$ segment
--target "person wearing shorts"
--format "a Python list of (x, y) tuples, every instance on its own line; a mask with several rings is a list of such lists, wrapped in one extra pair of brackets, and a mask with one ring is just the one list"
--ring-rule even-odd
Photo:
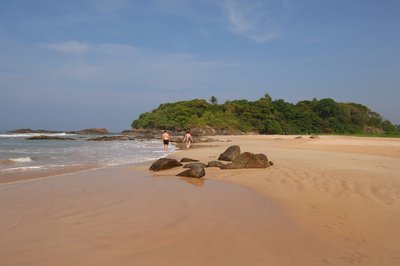
[(164, 151), (167, 151), (168, 149), (169, 141), (170, 137), (167, 131), (165, 130), (163, 134), (162, 133), (162, 138), (164, 147)]

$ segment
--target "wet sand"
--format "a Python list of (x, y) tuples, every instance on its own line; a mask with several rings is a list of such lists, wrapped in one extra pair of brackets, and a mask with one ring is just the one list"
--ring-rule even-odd
[(65, 175), (51, 178), (1, 185), (0, 190), (0, 265), (293, 265), (293, 262), (303, 262), (308, 265), (316, 265), (322, 262), (329, 252), (328, 246), (293, 222), (271, 201), (248, 188), (219, 181), (208, 180), (200, 186), (190, 180), (170, 178), (161, 180), (150, 176), (134, 167), (118, 167)]
[(110, 168), (0, 185), (0, 265), (7, 265), (377, 265), (400, 265), (400, 158), (400, 139), (363, 138), (324, 136), (319, 139), (297, 138), (293, 136), (221, 136), (216, 139), (233, 141), (196, 144), (193, 149), (180, 151), (172, 156), (176, 158), (189, 157), (206, 162), (217, 159), (219, 154), (231, 145), (239, 145), (243, 151), (266, 153), (275, 166), (265, 169), (234, 170), (206, 169), (206, 176), (203, 180), (178, 178), (174, 175), (183, 169), (175, 169), (154, 173), (147, 171), (149, 165)]

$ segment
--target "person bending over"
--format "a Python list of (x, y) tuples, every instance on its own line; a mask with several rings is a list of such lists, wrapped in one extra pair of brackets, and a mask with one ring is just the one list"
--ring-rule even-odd
[(189, 149), (191, 144), (192, 141), (193, 143), (193, 139), (191, 134), (190, 131), (187, 131), (187, 132), (184, 138), (183, 142), (186, 143), (187, 148)]

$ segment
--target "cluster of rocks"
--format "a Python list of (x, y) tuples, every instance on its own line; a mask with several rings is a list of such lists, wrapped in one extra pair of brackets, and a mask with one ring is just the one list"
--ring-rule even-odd
[(112, 136), (103, 136), (94, 138), (86, 139), (89, 141), (117, 141), (130, 140), (134, 140), (134, 138), (132, 137), (120, 135), (114, 135)]
[(110, 134), (110, 132), (105, 128), (93, 128), (85, 129), (77, 131), (66, 131), (68, 132), (62, 131), (56, 131), (41, 129), (37, 130), (33, 130), (28, 128), (21, 128), (23, 129), (19, 129), (6, 132), (12, 134), (16, 133), (21, 134), (38, 133), (42, 134), (47, 133), (55, 134), (53, 133), (65, 133), (70, 134), (89, 135), (99, 135)]
[(14, 134), (22, 134), (39, 133), (63, 133), (60, 131), (56, 131), (41, 129), (37, 130), (33, 130), (29, 128), (20, 128), (22, 129), (11, 130), (13, 131), (8, 131), (5, 133)]
[[(37, 130), (33, 130), (28, 128), (24, 128), (6, 132), (9, 133), (14, 133), (25, 134), (30, 133), (49, 134), (62, 133), (82, 135), (109, 135), (107, 136), (103, 136), (87, 139), (89, 141), (108, 141), (139, 140), (147, 140), (160, 139), (163, 132), (163, 130), (155, 129), (140, 129), (126, 130), (122, 131), (120, 135), (113, 135), (105, 128), (92, 128), (76, 131), (54, 131), (41, 129)], [(201, 128), (195, 128), (192, 134), (194, 143), (215, 142), (223, 142), (220, 140), (204, 136), (204, 134), (212, 131), (208, 130), (201, 130)], [(42, 135), (27, 138), (30, 140), (75, 140), (72, 138), (63, 137), (57, 136), (50, 136)], [(174, 131), (169, 131), (170, 137), (170, 141), (174, 143), (183, 143), (184, 132)], [(211, 132), (215, 133), (214, 131)]]
[[(125, 130), (120, 133), (125, 136), (128, 136), (135, 139), (143, 140), (160, 139), (165, 130), (157, 129), (149, 129), (137, 128), (139, 129)], [(191, 128), (191, 134), (193, 138), (193, 143), (216, 142), (223, 142), (223, 141), (209, 137), (205, 137), (211, 135), (216, 135), (212, 134), (206, 135), (205, 133), (209, 131), (203, 131), (205, 132), (199, 131), (196, 127), (192, 130)], [(183, 139), (186, 131), (168, 131), (170, 137), (170, 141), (174, 143), (183, 143)]]
[[(151, 165), (149, 169), (153, 171), (159, 171), (183, 166), (183, 168), (188, 168), (188, 169), (176, 175), (181, 176), (187, 177), (198, 178), (205, 176), (205, 168), (210, 167), (217, 167), (221, 169), (233, 169), (256, 168), (266, 168), (273, 165), (272, 161), (269, 161), (265, 154), (257, 154), (246, 152), (241, 153), (239, 146), (235, 145), (229, 147), (226, 151), (222, 153), (216, 161), (211, 161), (206, 164), (194, 159), (184, 158), (179, 161), (175, 160), (177, 159), (162, 158), (158, 160)], [(230, 163), (225, 164), (220, 161), (229, 161)], [(187, 163), (185, 165), (182, 163)]]
[(55, 136), (51, 136), (41, 135), (39, 136), (33, 136), (26, 139), (29, 140), (76, 140), (73, 138), (61, 137)]

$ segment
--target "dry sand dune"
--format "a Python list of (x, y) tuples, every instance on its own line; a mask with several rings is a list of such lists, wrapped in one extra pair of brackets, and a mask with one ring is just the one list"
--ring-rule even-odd
[(149, 174), (148, 165), (112, 168), (9, 184), (0, 184), (0, 265), (278, 265), (400, 265), (400, 139), (363, 138), (324, 136), (318, 139), (301, 138), (296, 140), (294, 136), (222, 136), (218, 139), (233, 141), (197, 144), (189, 150), (182, 150), (172, 156), (176, 158), (191, 157), (206, 162), (216, 159), (229, 145), (239, 145), (243, 151), (266, 154), (275, 165), (266, 169), (230, 170), (207, 168), (205, 180), (179, 178), (174, 175), (183, 169), (175, 169)]

